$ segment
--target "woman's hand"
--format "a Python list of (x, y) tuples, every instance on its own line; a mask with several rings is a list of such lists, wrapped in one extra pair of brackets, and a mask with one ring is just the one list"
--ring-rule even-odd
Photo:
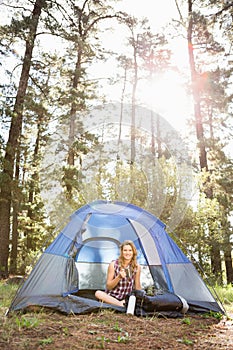
[(126, 272), (124, 268), (121, 268), (119, 275), (119, 277), (120, 279), (125, 278), (126, 278)]
[(106, 286), (108, 290), (110, 290), (116, 287), (120, 280), (126, 276), (126, 271), (125, 273), (124, 269), (121, 269), (119, 274), (114, 278), (114, 262), (111, 262), (109, 265), (108, 269), (107, 278)]

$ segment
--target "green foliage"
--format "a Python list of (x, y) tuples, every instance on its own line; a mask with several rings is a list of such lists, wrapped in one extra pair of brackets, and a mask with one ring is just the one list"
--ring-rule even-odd
[(223, 286), (221, 286), (217, 284), (214, 285), (212, 289), (211, 285), (209, 288), (213, 293), (213, 296), (215, 291), (217, 295), (224, 305), (229, 305), (233, 303), (233, 288), (231, 283), (228, 284)]
[(191, 323), (191, 319), (188, 317), (184, 318), (183, 318), (181, 322), (185, 324), (190, 325)]
[(22, 275), (29, 272), (32, 267), (34, 266), (35, 262), (39, 257), (43, 247), (48, 245), (52, 238), (51, 234), (54, 228), (46, 223), (45, 220), (39, 210), (35, 208), (33, 218), (28, 217), (26, 212), (22, 212), (19, 216), (19, 223), (18, 230), (19, 234), (18, 241), (17, 269), (17, 272)]
[(203, 318), (207, 318), (210, 317), (214, 318), (218, 320), (221, 320), (223, 318), (223, 314), (218, 312), (209, 311), (209, 312), (202, 315)]
[(0, 307), (5, 307), (3, 308), (9, 307), (10, 304), (18, 288), (18, 286), (19, 285), (15, 284), (8, 283), (4, 281), (0, 281)]
[(120, 343), (125, 343), (130, 341), (130, 336), (129, 338), (128, 332), (124, 332), (126, 333), (124, 335), (120, 335), (117, 337), (117, 341), (115, 342)]
[(71, 335), (70, 334), (68, 327), (64, 327), (62, 330), (64, 335), (67, 336)]
[(50, 338), (46, 338), (39, 341), (39, 344), (42, 345), (52, 344), (53, 342), (53, 338), (49, 337)]
[(17, 326), (18, 326), (19, 330), (22, 330), (22, 328), (33, 328), (38, 326), (39, 324), (39, 320), (35, 317), (31, 317), (23, 316), (20, 318), (16, 317), (15, 321)]
[(105, 337), (106, 336), (103, 336), (95, 338), (100, 342), (100, 347), (101, 349), (105, 349), (105, 343), (109, 343), (111, 340), (110, 339)]
[(118, 332), (122, 332), (122, 328), (120, 327), (119, 326), (118, 322), (115, 323), (117, 324), (115, 324), (113, 329), (117, 331)]
[(188, 345), (193, 345), (193, 341), (188, 339), (185, 337), (184, 337), (181, 342), (182, 343)]
[(100, 341), (100, 346), (103, 350), (105, 347), (105, 343), (115, 342), (118, 343), (125, 343), (130, 341), (130, 338), (127, 332), (122, 333), (124, 334), (118, 335), (116, 341), (115, 339), (111, 339), (104, 336), (99, 337), (95, 338)]
[(75, 190), (79, 191), (80, 187), (80, 172), (76, 167), (72, 166), (64, 166), (63, 169), (62, 168), (64, 174), (62, 178), (62, 181), (64, 185), (68, 194), (68, 196), (66, 197), (70, 198), (71, 197), (71, 193), (75, 191)]

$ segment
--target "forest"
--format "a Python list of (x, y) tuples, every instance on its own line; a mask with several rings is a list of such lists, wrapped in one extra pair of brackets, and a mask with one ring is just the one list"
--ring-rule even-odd
[[(223, 285), (233, 283), (232, 233), (233, 193), (232, 143), (233, 122), (232, 79), (233, 66), (232, 49), (233, 1), (216, 0), (173, 0), (177, 15), (163, 28), (156, 28), (149, 18), (136, 16), (124, 8), (124, 1), (110, 0), (13, 0), (9, 2), (2, 0), (0, 4), (1, 13), (0, 32), (0, 70), (1, 74), (0, 93), (1, 107), (0, 149), (0, 279), (14, 275), (25, 275), (45, 246), (54, 239), (71, 213), (90, 201), (98, 199), (129, 202), (148, 210), (166, 224), (171, 235), (203, 268), (211, 280)], [(185, 133), (180, 132), (156, 107), (156, 90), (161, 88), (153, 82), (175, 75), (180, 78), (191, 105), (189, 115), (179, 115), (182, 124), (186, 124)], [(184, 46), (184, 53), (179, 62), (174, 60), (174, 40)], [(177, 104), (167, 97), (166, 104)], [(143, 89), (147, 98), (146, 104), (141, 93)], [(171, 82), (167, 79), (165, 92)]]

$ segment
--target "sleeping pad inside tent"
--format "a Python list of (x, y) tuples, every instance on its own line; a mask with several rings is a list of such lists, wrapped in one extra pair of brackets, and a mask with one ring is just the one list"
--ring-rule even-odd
[(93, 295), (97, 289), (105, 290), (105, 286), (108, 266), (110, 262), (118, 257), (120, 244), (125, 240), (133, 240), (138, 252), (138, 262), (141, 266), (141, 279), (142, 291), (136, 291), (136, 301), (135, 315), (152, 315), (158, 312), (173, 315), (179, 315), (183, 312), (201, 313), (210, 311), (224, 313), (224, 309), (214, 297), (206, 285), (193, 264), (166, 232), (164, 223), (147, 211), (137, 206), (128, 203), (119, 202), (96, 201), (82, 207), (71, 216), (69, 222), (42, 254), (28, 277), (19, 289), (8, 311), (26, 310), (31, 306), (39, 306), (59, 311), (66, 314), (72, 313), (77, 314), (94, 312), (102, 308), (110, 308), (122, 312), (126, 312), (125, 308), (98, 302)]

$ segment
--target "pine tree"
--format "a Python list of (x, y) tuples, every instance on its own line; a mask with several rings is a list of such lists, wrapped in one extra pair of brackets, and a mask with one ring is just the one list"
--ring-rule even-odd
[[(24, 17), (19, 25), (22, 30), (26, 26), (28, 29), (25, 41), (25, 51), (21, 73), (15, 102), (11, 120), (11, 125), (3, 163), (2, 178), (0, 189), (0, 237), (2, 244), (1, 243), (0, 266), (0, 276), (3, 277), (8, 275), (9, 239), (10, 235), (10, 217), (12, 197), (12, 188), (13, 184), (16, 153), (19, 145), (19, 141), (22, 130), (23, 111), (24, 103), (29, 76), (30, 68), (32, 60), (32, 56), (39, 20), (42, 10), (46, 5), (46, 0), (36, 0), (32, 11), (30, 17)], [(12, 20), (12, 28), (16, 24)]]

